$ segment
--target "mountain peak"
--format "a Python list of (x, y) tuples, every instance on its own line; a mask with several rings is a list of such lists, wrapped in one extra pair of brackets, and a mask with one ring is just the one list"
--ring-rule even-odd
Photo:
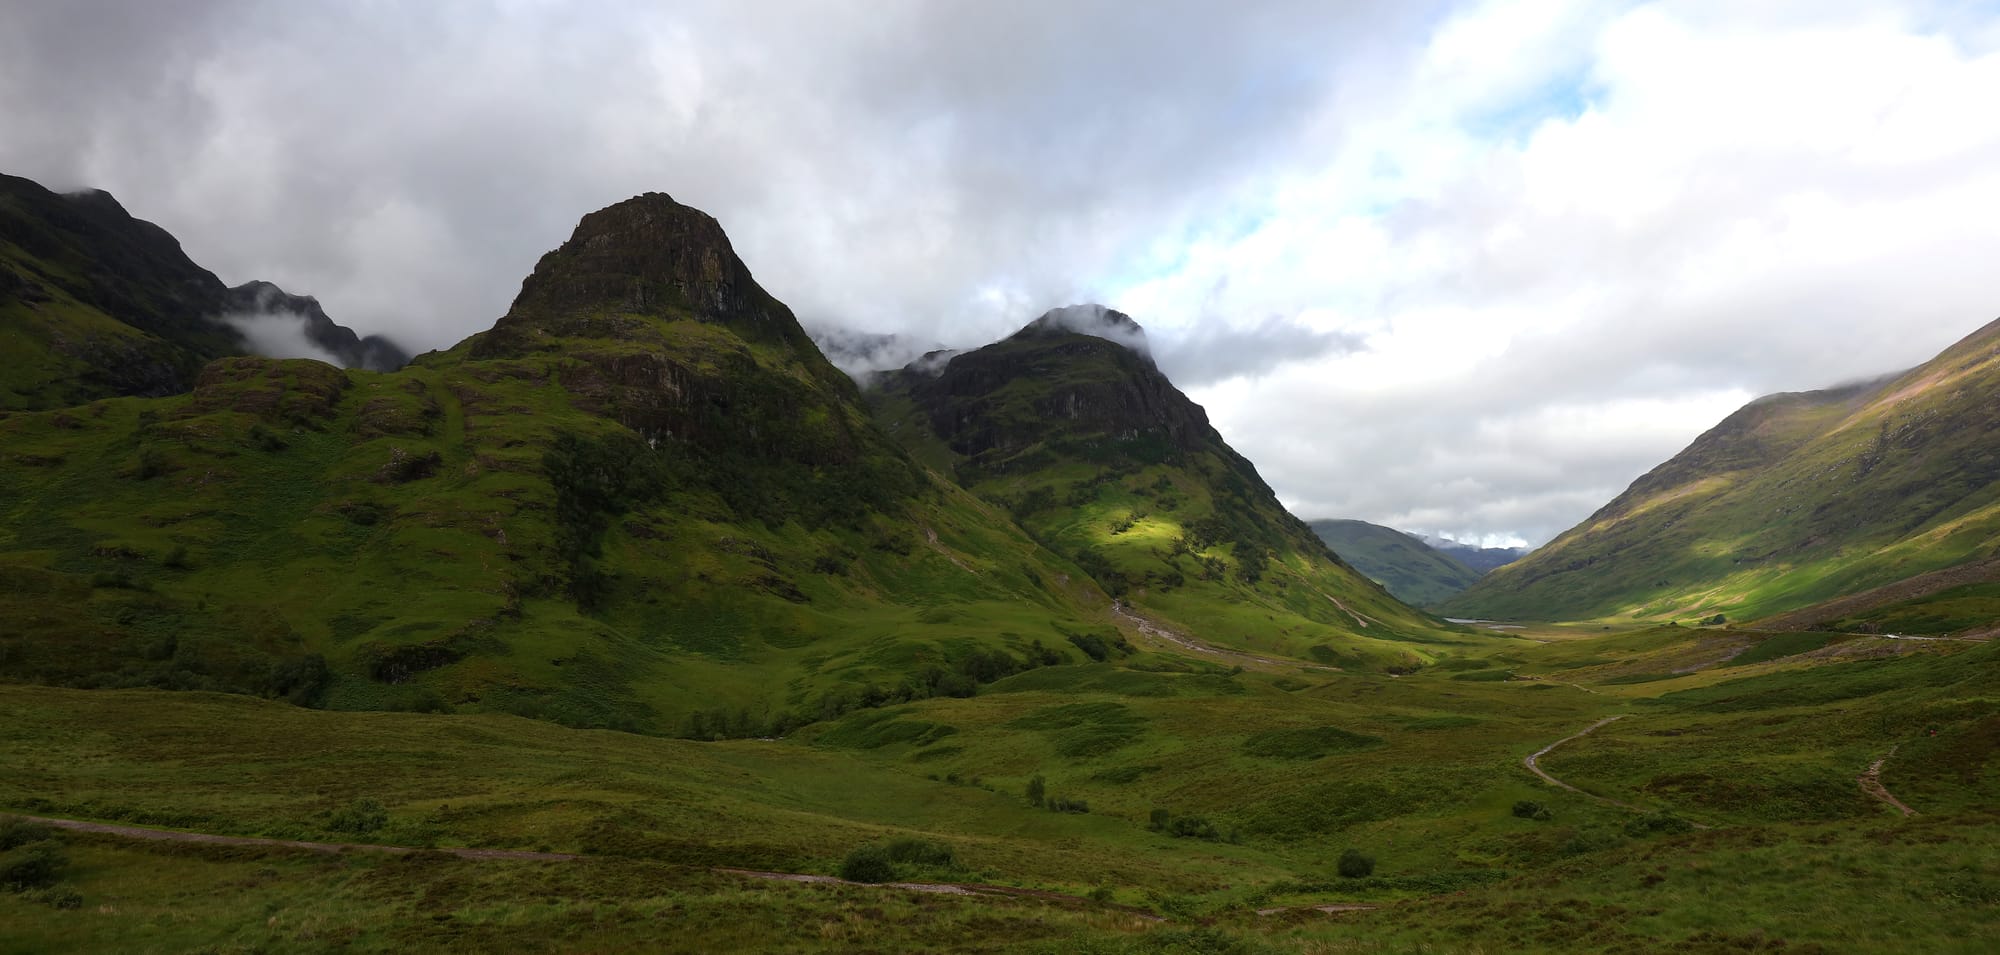
[(1150, 357), (1150, 346), (1142, 327), (1128, 314), (1095, 303), (1084, 303), (1053, 308), (1022, 328), (1011, 338), (1026, 339), (1058, 336), (1064, 334), (1080, 334), (1104, 339), (1123, 346), (1140, 355)]
[(729, 326), (747, 338), (812, 348), (809, 340), (790, 311), (758, 286), (716, 219), (658, 192), (648, 192), (584, 216), (567, 242), (541, 258), (508, 312), (481, 347), (484, 354), (502, 354), (534, 349), (548, 338), (623, 338), (634, 325), (633, 317), (686, 318)]

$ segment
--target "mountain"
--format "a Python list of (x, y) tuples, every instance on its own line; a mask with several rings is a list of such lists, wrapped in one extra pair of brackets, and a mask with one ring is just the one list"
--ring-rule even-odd
[(1332, 554), (1306, 525), (1286, 511), (1249, 461), (1228, 446), (1197, 405), (1176, 389), (1148, 356), (1143, 330), (1129, 316), (1097, 305), (1049, 311), (1004, 341), (883, 376), (873, 394), (878, 421), (921, 461), (1010, 513), (1036, 538), (1090, 572), (1102, 587), (1168, 627), (1240, 650), (1265, 650), (1341, 666), (1413, 666), (1429, 658), (1415, 643), (1441, 638), (1441, 624), (1406, 606)]
[(1416, 606), (1431, 606), (1469, 587), (1480, 575), (1449, 555), (1432, 548), (1415, 535), (1359, 520), (1314, 520), (1308, 525), (1325, 544), (1354, 568), (1384, 586), (1394, 597)]
[(585, 216), (567, 242), (543, 257), (494, 328), (392, 373), (345, 370), (311, 361), (228, 356), (205, 365), (188, 394), (108, 400), (0, 420), (0, 677), (62, 685), (200, 688), (275, 695), (330, 708), (498, 711), (590, 726), (697, 735), (761, 735), (859, 707), (938, 694), (966, 694), (985, 681), (1119, 643), (1105, 596), (1071, 564), (1043, 550), (1000, 513), (918, 466), (870, 422), (855, 384), (820, 355), (788, 309), (758, 286), (714, 219), (654, 192)]
[(2000, 322), (1989, 324), (1914, 370), (1869, 383), (1760, 398), (1734, 413), (1586, 520), (1520, 562), (1497, 570), (1446, 605), (1454, 614), (1549, 618), (1755, 619), (1784, 613), (1791, 624), (1937, 633), (1990, 625), (2000, 605), (2000, 405)]
[[(255, 311), (269, 295), (285, 302), (310, 302), (314, 334), (337, 354), (354, 333), (331, 322), (311, 299), (294, 299), (265, 282), (231, 289), (187, 257), (175, 238), (155, 224), (132, 217), (114, 197), (100, 190), (58, 195), (25, 178), (0, 175), (0, 344), (9, 359), (0, 370), (0, 410), (62, 407), (112, 395), (164, 396), (189, 391), (206, 362), (252, 349), (240, 330), (218, 319), (228, 314)], [(388, 341), (371, 336), (372, 347), (356, 339), (350, 348), (356, 365), (384, 366), (406, 358)]]
[(1518, 560), (1531, 550), (1526, 547), (1484, 547), (1467, 544), (1445, 538), (1419, 534), (1414, 536), (1425, 545), (1482, 575), (1492, 570)]
[(410, 355), (399, 346), (381, 335), (359, 336), (352, 330), (333, 322), (314, 297), (291, 295), (271, 282), (254, 281), (229, 289), (225, 297), (226, 315), (240, 320), (263, 319), (297, 324), (297, 329), (307, 342), (335, 358), (344, 367), (378, 371), (394, 371), (409, 363)]

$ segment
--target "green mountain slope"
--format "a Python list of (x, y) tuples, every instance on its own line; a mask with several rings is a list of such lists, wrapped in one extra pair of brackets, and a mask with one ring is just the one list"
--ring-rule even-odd
[(208, 365), (189, 395), (120, 399), (0, 420), (0, 676), (69, 685), (150, 685), (263, 693), (337, 708), (486, 710), (654, 732), (759, 735), (862, 705), (956, 693), (1022, 668), (1085, 657), (1068, 636), (1112, 638), (1107, 599), (1075, 568), (1045, 552), (993, 508), (925, 472), (871, 425), (852, 382), (819, 356), (786, 308), (758, 287), (713, 219), (652, 193), (585, 217), (570, 240), (542, 260), (496, 328), (393, 374), (341, 370), (316, 362), (231, 357)]
[[(1999, 578), (1980, 568), (2000, 553), (2000, 360), (2000, 322), (1984, 327), (1921, 367), (1882, 381), (1827, 391), (1763, 397), (1735, 413), (1584, 522), (1521, 561), (1497, 570), (1444, 606), (1458, 614), (1552, 619), (1627, 616), (1658, 619), (1757, 618), (1792, 611), (1795, 623), (1840, 623), (1868, 610), (1851, 602), (1822, 620), (1810, 607), (1880, 587), (1883, 599), (1912, 605), (1902, 617), (1910, 630), (1943, 631), (1989, 624), (2000, 605), (1990, 593), (1969, 593), (1955, 612), (1926, 615), (1913, 609), (1956, 588), (1987, 586)], [(1893, 587), (1916, 578), (1931, 583)]]
[(1404, 605), (1331, 554), (1307, 526), (1285, 510), (1249, 462), (1227, 446), (1198, 406), (1178, 391), (1143, 352), (1143, 334), (1129, 317), (1091, 305), (1050, 312), (1008, 339), (953, 357), (937, 368), (935, 358), (880, 378), (874, 396), (878, 420), (923, 462), (956, 476), (961, 485), (1007, 510), (1039, 540), (1087, 570), (1107, 591), (1160, 620), (1214, 644), (1347, 666), (1410, 666), (1430, 659), (1424, 643), (1446, 639), (1444, 624)]
[(236, 331), (209, 320), (220, 312), (228, 291), (219, 279), (187, 259), (174, 238), (154, 224), (133, 218), (106, 192), (59, 195), (23, 178), (0, 175), (0, 349), (8, 357), (0, 371), (0, 410), (56, 407), (116, 394), (162, 395), (186, 391), (207, 360), (244, 351)]
[(268, 282), (251, 282), (232, 288), (189, 259), (171, 235), (153, 223), (134, 218), (111, 195), (100, 190), (58, 195), (24, 178), (0, 175), (0, 355), (0, 411), (58, 408), (117, 395), (160, 396), (188, 392), (207, 361), (256, 350), (236, 328), (217, 319), (226, 315), (272, 315), (346, 364), (387, 371), (409, 361), (400, 348), (380, 336), (361, 337), (330, 319), (313, 298), (290, 295)]
[(1469, 587), (1480, 576), (1477, 572), (1410, 535), (1390, 528), (1357, 520), (1315, 520), (1308, 524), (1325, 544), (1357, 570), (1381, 584), (1395, 597), (1417, 606), (1433, 605)]

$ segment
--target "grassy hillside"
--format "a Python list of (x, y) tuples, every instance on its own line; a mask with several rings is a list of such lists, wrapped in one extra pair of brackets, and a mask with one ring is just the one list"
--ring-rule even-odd
[[(1944, 632), (1991, 624), (1980, 588), (1995, 581), (1988, 569), (2000, 551), (2000, 417), (1992, 397), (2000, 388), (2000, 324), (1986, 326), (1920, 368), (1881, 382), (1831, 391), (1764, 397), (1737, 412), (1580, 525), (1516, 564), (1497, 570), (1444, 606), (1458, 614), (1545, 619), (1634, 617), (1661, 620), (1706, 618), (1753, 619), (1787, 612), (1791, 625), (1900, 627), (1918, 632)], [(1852, 601), (1818, 614), (1811, 607), (1878, 588), (1880, 602), (1904, 607), (1878, 620)]]
[(1315, 520), (1308, 524), (1326, 545), (1357, 570), (1384, 586), (1395, 597), (1416, 606), (1432, 606), (1470, 586), (1480, 574), (1414, 537), (1391, 528), (1355, 520)]
[[(1479, 639), (1407, 606), (1333, 555), (1306, 525), (1285, 510), (1248, 461), (1228, 447), (1203, 414), (1139, 351), (1104, 338), (1068, 330), (1045, 317), (1006, 340), (956, 356), (935, 373), (911, 369), (882, 378), (872, 394), (878, 422), (919, 460), (1009, 513), (1041, 543), (1078, 564), (1108, 592), (1167, 625), (1218, 645), (1347, 667), (1408, 669), (1427, 664), (1451, 641)], [(1107, 311), (1122, 322), (1122, 334), (1139, 334), (1129, 318)]]
[[(750, 281), (710, 218), (654, 195), (588, 217), (570, 244), (547, 257), (500, 328), (394, 374), (344, 371), (314, 362), (235, 358), (209, 365), (190, 395), (118, 400), (0, 418), (0, 673), (14, 679), (77, 686), (154, 686), (241, 691), (336, 708), (491, 711), (660, 733), (764, 735), (861, 707), (937, 694), (961, 694), (1022, 668), (1087, 657), (1076, 641), (1117, 642), (1106, 598), (1070, 564), (1046, 552), (985, 503), (925, 473), (870, 425), (852, 384), (814, 351), (786, 310)], [(678, 245), (629, 234), (678, 220), (691, 236)], [(606, 279), (602, 257), (631, 256), (626, 280)]]

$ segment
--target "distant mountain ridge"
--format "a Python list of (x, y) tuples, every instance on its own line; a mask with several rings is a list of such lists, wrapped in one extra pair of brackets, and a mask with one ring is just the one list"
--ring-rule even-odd
[(407, 359), (398, 347), (375, 335), (365, 343), (324, 315), (314, 300), (294, 298), (268, 283), (255, 282), (232, 289), (187, 257), (176, 239), (157, 225), (134, 217), (109, 193), (95, 190), (60, 195), (24, 178), (0, 175), (0, 341), (9, 359), (0, 370), (0, 410), (61, 407), (112, 395), (161, 396), (190, 391), (204, 364), (219, 357), (246, 354), (250, 345), (237, 329), (219, 320), (227, 314), (252, 311), (268, 298), (296, 308), (306, 332), (336, 354), (352, 356), (354, 365), (388, 366)]
[(1754, 619), (1784, 613), (1790, 624), (1930, 633), (1989, 626), (2000, 617), (2000, 581), (1990, 569), (2000, 563), (2000, 343), (2000, 321), (1983, 327), (1916, 369), (1875, 381), (1821, 391), (1766, 396), (1744, 406), (1590, 517), (1518, 563), (1497, 570), (1445, 606), (1461, 615), (1559, 618)]
[(1417, 535), (1358, 520), (1325, 519), (1308, 522), (1312, 529), (1332, 550), (1365, 575), (1383, 585), (1393, 596), (1419, 607), (1432, 606), (1464, 590), (1479, 578), (1479, 573), (1448, 554), (1435, 549)]
[(411, 356), (398, 345), (381, 335), (358, 336), (354, 331), (333, 321), (325, 312), (316, 297), (291, 295), (270, 282), (253, 281), (229, 289), (225, 298), (227, 313), (239, 315), (294, 317), (301, 322), (305, 338), (314, 345), (336, 357), (342, 366), (373, 371), (394, 371), (408, 364)]
[(1532, 550), (1527, 547), (1486, 547), (1468, 544), (1432, 535), (1412, 534), (1415, 538), (1433, 550), (1449, 557), (1481, 575), (1520, 559)]

